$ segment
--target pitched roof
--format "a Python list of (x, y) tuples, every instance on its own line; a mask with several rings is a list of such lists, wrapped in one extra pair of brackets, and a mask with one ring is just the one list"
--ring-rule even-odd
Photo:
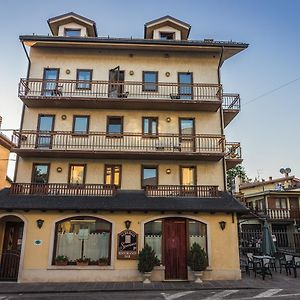
[(95, 21), (92, 20), (82, 16), (73, 12), (69, 12), (69, 13), (64, 14), (51, 18), (47, 21), (53, 35), (57, 35), (58, 31), (58, 26), (64, 24), (74, 21), (82, 25), (88, 26), (89, 36), (93, 36), (93, 37), (97, 36), (97, 30)]
[(244, 206), (230, 194), (223, 192), (220, 193), (220, 197), (216, 198), (196, 198), (164, 197), (146, 197), (144, 191), (138, 190), (129, 190), (131, 191), (122, 190), (118, 191), (116, 197), (82, 196), (51, 196), (29, 195), (9, 195), (9, 189), (3, 189), (0, 193), (0, 209), (5, 210), (14, 210), (18, 209), (27, 210), (92, 210), (115, 211), (177, 211), (204, 212), (230, 212), (245, 213), (249, 210)]

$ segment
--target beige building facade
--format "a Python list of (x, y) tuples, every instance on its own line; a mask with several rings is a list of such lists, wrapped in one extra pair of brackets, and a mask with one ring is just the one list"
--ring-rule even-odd
[[(238, 94), (225, 94), (220, 81), (220, 68), (225, 60), (247, 48), (247, 43), (217, 42), (212, 40), (194, 41), (188, 40), (191, 25), (169, 16), (146, 23), (144, 39), (119, 39), (98, 37), (95, 22), (71, 12), (48, 20), (52, 36), (20, 36), (20, 40), (28, 51), (29, 65), (27, 77), (20, 80), (19, 95), (24, 104), (20, 130), (15, 131), (13, 152), (18, 154), (15, 179), (10, 191), (5, 189), (0, 195), (1, 229), (0, 239), (7, 263), (0, 277), (21, 282), (106, 281), (137, 281), (142, 279), (137, 269), (137, 255), (146, 243), (154, 249), (161, 265), (154, 268), (151, 279), (155, 281), (170, 280), (193, 280), (193, 274), (187, 265), (188, 252), (193, 243), (198, 243), (207, 253), (209, 265), (204, 275), (206, 280), (229, 279), (240, 279), (237, 233), (237, 215), (245, 211), (244, 207), (226, 192), (226, 170), (242, 161), (239, 143), (226, 142), (223, 130), (240, 111), (240, 98)], [(11, 272), (8, 261), (14, 261), (15, 269)]]

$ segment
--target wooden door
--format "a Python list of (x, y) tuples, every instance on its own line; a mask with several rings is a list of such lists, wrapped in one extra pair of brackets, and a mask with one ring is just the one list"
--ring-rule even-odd
[(0, 280), (9, 280), (16, 281), (18, 276), (19, 265), (21, 249), (22, 245), (23, 229), (23, 222), (7, 222), (5, 227), (5, 231), (1, 258), (0, 271)]
[(186, 220), (184, 219), (169, 218), (164, 220), (164, 229), (163, 233), (164, 237), (164, 251), (165, 273), (165, 279), (168, 280), (176, 279), (187, 280), (187, 243), (186, 224)]
[(299, 202), (298, 197), (291, 197), (289, 198), (290, 206), (290, 218), (295, 219), (299, 219), (300, 217), (299, 206)]

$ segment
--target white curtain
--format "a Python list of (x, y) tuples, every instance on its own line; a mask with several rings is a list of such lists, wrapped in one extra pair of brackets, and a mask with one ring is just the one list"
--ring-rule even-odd
[(145, 238), (145, 243), (149, 245), (155, 252), (159, 260), (161, 260), (161, 236), (159, 235), (146, 235)]
[(198, 244), (206, 251), (206, 238), (205, 236), (197, 235), (191, 235), (189, 236), (190, 242), (190, 246), (194, 245), (193, 244), (193, 243), (197, 243)]
[[(84, 241), (84, 250), (83, 255), (93, 261), (97, 260), (102, 257), (109, 257), (109, 249), (110, 233), (103, 232), (105, 233), (95, 233), (89, 234), (88, 239)], [(81, 257), (82, 244), (82, 240), (78, 240), (78, 234), (74, 233), (58, 233), (57, 240), (57, 248), (56, 255), (66, 255), (71, 262)]]

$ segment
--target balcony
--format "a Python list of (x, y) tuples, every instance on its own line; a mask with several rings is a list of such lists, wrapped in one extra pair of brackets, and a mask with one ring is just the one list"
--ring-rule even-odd
[(56, 183), (47, 184), (25, 183), (12, 183), (10, 190), (10, 195), (31, 195), (64, 196), (114, 196), (116, 192), (116, 186), (112, 185), (96, 184), (89, 184), (79, 185)]
[(218, 190), (218, 186), (194, 185), (196, 186), (178, 185), (158, 185), (156, 186), (146, 186), (145, 188), (145, 192), (146, 196), (151, 197), (202, 197), (209, 198), (218, 197), (219, 193)]
[[(150, 84), (154, 91), (145, 91), (143, 82), (130, 82), (88, 81), (68, 80), (49, 80), (45, 81), (41, 79), (21, 79), (19, 85), (18, 95), (23, 102), (29, 107), (46, 107), (77, 108), (128, 109), (140, 110), (149, 109), (167, 110), (208, 111), (216, 112), (220, 107), (222, 102), (222, 86), (217, 84), (209, 84), (195, 83), (191, 85), (187, 84), (169, 83), (162, 83), (162, 82)], [(89, 88), (80, 89), (80, 84), (88, 85)]]
[(271, 208), (267, 209), (267, 216), (271, 219), (289, 219), (291, 218), (290, 211), (289, 209), (269, 209)]
[(227, 170), (232, 168), (239, 164), (243, 162), (241, 151), (241, 147), (239, 142), (226, 142), (225, 149), (225, 154), (226, 164)]
[(230, 94), (224, 93), (222, 98), (223, 102), (222, 104), (224, 115), (224, 127), (226, 127), (235, 117), (240, 111), (240, 95), (238, 94)]
[(113, 158), (146, 159), (180, 159), (218, 161), (224, 156), (225, 144), (223, 135), (194, 135), (162, 134), (151, 136), (146, 136), (139, 133), (124, 133), (120, 135), (112, 135), (102, 132), (91, 132), (84, 135), (80, 135), (69, 132), (48, 132), (26, 131), (15, 131), (13, 140), (17, 146), (11, 151), (17, 153), (22, 157), (30, 157), (34, 156), (45, 157), (86, 158)]

